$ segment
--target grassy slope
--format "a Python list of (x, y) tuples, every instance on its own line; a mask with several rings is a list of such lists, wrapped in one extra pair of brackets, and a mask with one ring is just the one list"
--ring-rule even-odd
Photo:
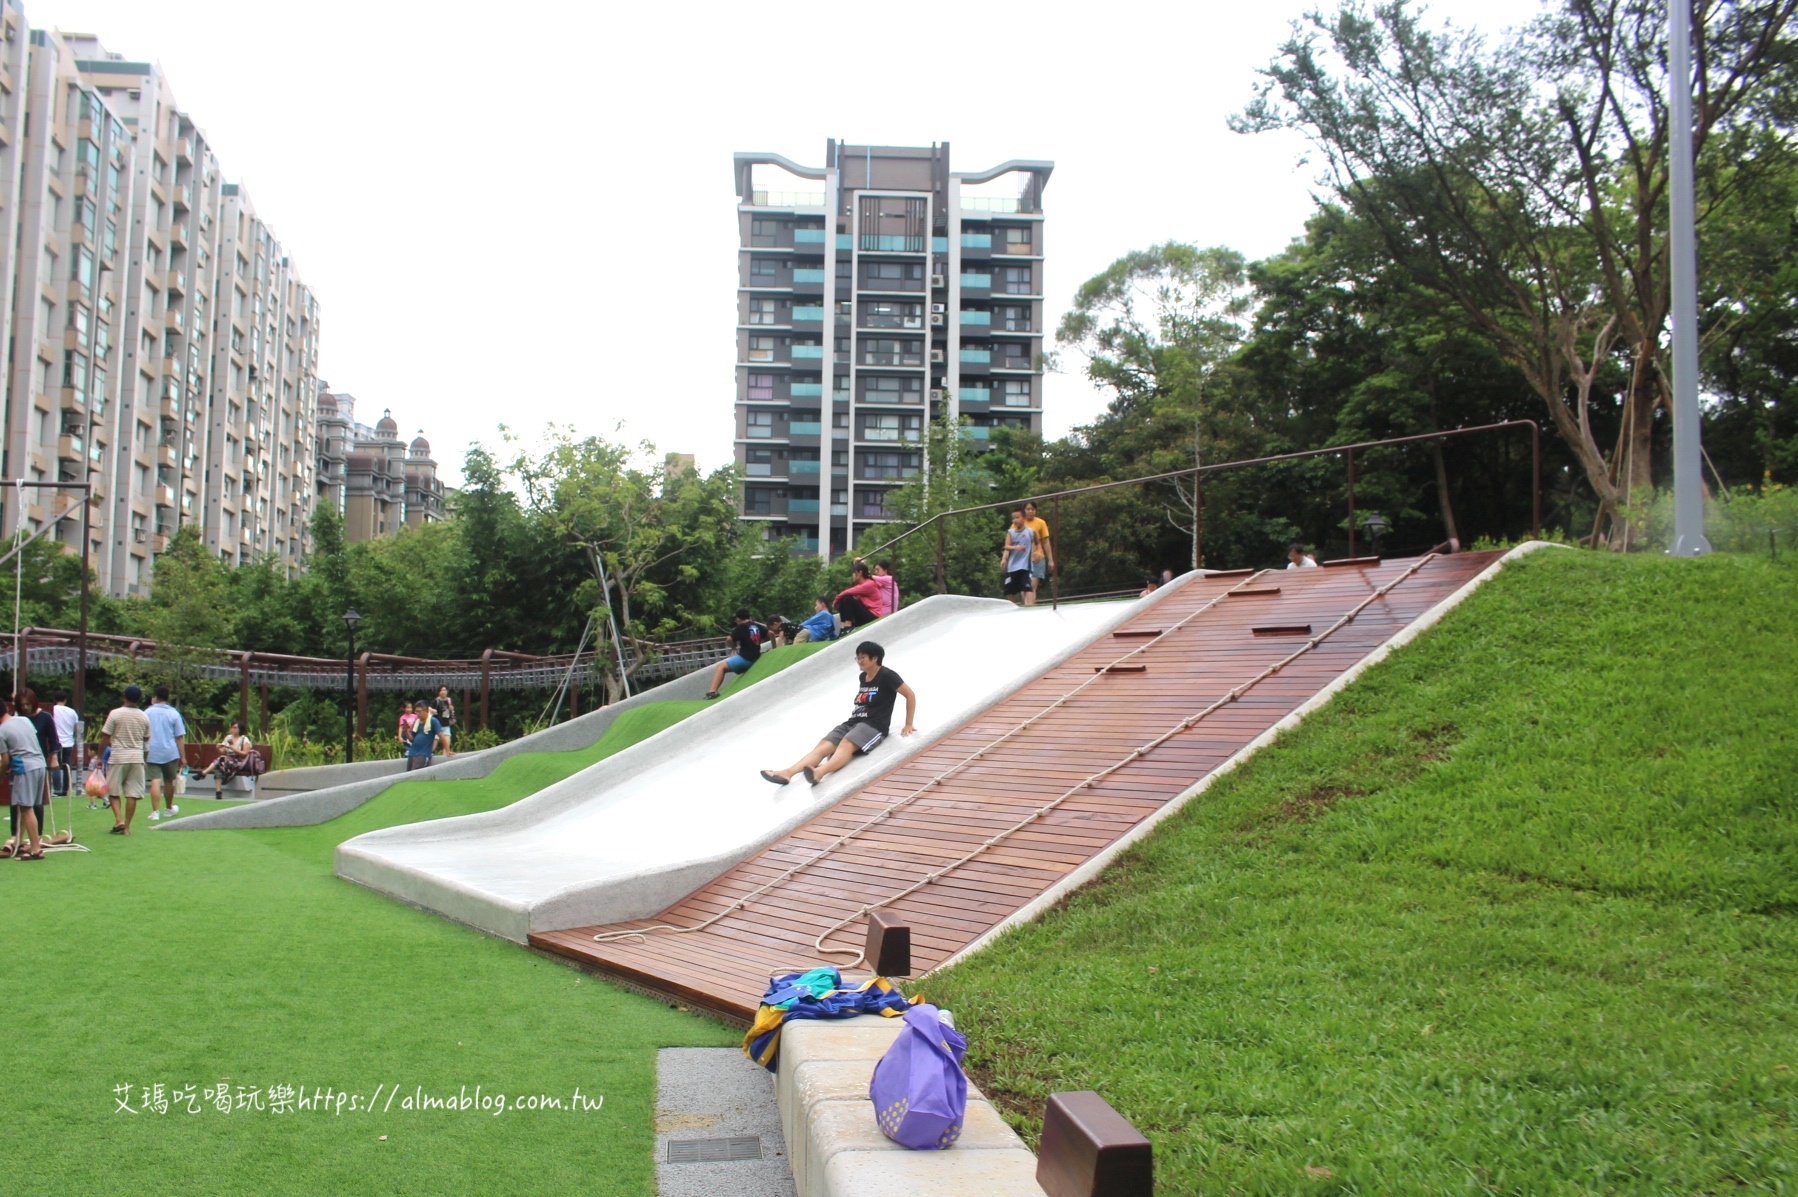
[[(10, 1193), (476, 1192), (561, 1194), (575, 1192), (649, 1193), (654, 1047), (729, 1044), (735, 1037), (716, 1026), (593, 981), (527, 952), (334, 879), (329, 860), (337, 842), (374, 827), (489, 808), (510, 802), (686, 717), (703, 703), (663, 703), (625, 713), (596, 745), (582, 752), (527, 754), (507, 761), (486, 780), (398, 785), (357, 811), (318, 828), (154, 835), (144, 822), (128, 840), (103, 834), (110, 818), (79, 809), (76, 828), (91, 855), (59, 854), (40, 864), (0, 862), (0, 885), (12, 915), (0, 932), (0, 986), (14, 1015), (13, 1060), (0, 1074), (0, 1101), (20, 1150), (0, 1190)], [(211, 1087), (221, 1081), (264, 1088), (278, 1084), (372, 1092), (377, 1085), (508, 1093), (605, 1094), (599, 1112), (317, 1114), (116, 1114), (115, 1084)], [(803, 645), (771, 657), (745, 680), (752, 684), (815, 650)]]
[(1553, 552), (1528, 559), (1248, 766), (1225, 779), (1064, 907), (926, 986), (956, 1011), (973, 1044), (970, 1062), (1030, 1134), (1048, 1091), (1095, 1087), (1154, 1139), (1160, 1192), (1550, 1192), (1798, 1190), (1798, 1034), (1798, 575), (1789, 564), (1733, 557), (1686, 562)]

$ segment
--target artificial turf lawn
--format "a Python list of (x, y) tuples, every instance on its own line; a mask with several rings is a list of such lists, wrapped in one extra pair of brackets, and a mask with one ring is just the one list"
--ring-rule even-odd
[(1096, 1088), (1154, 1141), (1158, 1192), (1596, 1193), (1798, 1191), (1798, 571), (1788, 562), (1728, 556), (1692, 561), (1553, 551), (1528, 557), (1236, 773), (1228, 774), (1072, 900), (925, 986), (969, 1034), (971, 1068), (1031, 1136), (1049, 1091)]
[[(338, 821), (307, 828), (153, 834), (144, 802), (130, 838), (105, 835), (111, 817), (77, 804), (76, 832), (92, 852), (54, 854), (44, 862), (0, 862), (0, 884), (13, 914), (0, 933), (0, 989), (14, 1013), (13, 1063), (0, 1071), (0, 1102), (15, 1150), (0, 1193), (575, 1193), (651, 1193), (655, 1047), (732, 1045), (737, 1037), (717, 1025), (613, 988), (552, 961), (334, 878), (330, 861), (336, 843), (374, 827), (499, 807), (691, 715), (703, 702), (666, 702), (626, 711), (596, 744), (578, 752), (520, 754), (481, 780), (399, 784)], [(115, 1108), (114, 1086), (132, 1085), (131, 1105), (142, 1110), (142, 1086), (205, 1089), (220, 1084), (261, 1090), (264, 1111), (124, 1113)], [(489, 1113), (403, 1110), (416, 1085), (437, 1096), (452, 1093), (605, 1097), (599, 1110)], [(278, 1085), (382, 1095), (383, 1113), (272, 1112), (267, 1090)], [(750, 685), (824, 646), (801, 645), (772, 654), (743, 680)]]

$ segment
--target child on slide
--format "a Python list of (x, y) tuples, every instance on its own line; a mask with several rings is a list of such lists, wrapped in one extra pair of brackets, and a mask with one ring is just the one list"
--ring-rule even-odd
[(884, 666), (884, 648), (873, 641), (864, 641), (856, 647), (856, 658), (860, 671), (851, 717), (828, 732), (811, 751), (784, 770), (761, 770), (761, 776), (772, 784), (787, 785), (795, 775), (802, 775), (809, 784), (815, 785), (823, 778), (845, 767), (855, 755), (868, 753), (888, 735), (896, 698), (903, 696), (907, 705), (901, 735), (915, 735), (915, 693), (896, 672)]

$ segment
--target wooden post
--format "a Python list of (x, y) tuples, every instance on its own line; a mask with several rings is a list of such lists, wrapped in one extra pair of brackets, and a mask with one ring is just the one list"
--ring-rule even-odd
[(579, 715), (579, 686), (578, 682), (571, 676), (568, 694), (569, 698), (569, 715), (570, 721)]
[(251, 652), (245, 651), (240, 656), (239, 726), (241, 731), (248, 728), (248, 713), (250, 681)]
[(1351, 448), (1347, 452), (1348, 522), (1348, 532), (1349, 540), (1348, 557), (1353, 560), (1357, 555), (1355, 516), (1355, 495), (1354, 452)]
[(260, 719), (259, 732), (260, 738), (266, 741), (269, 733), (269, 705), (270, 687), (266, 682), (259, 686), (260, 696)]
[(1153, 1190), (1152, 1148), (1150, 1142), (1094, 1091), (1052, 1093), (1047, 1104), (1040, 1143), (1036, 1180), (1049, 1197), (1151, 1197)]
[(483, 651), (481, 658), (480, 721), (480, 730), (487, 731), (489, 724), (489, 705), (491, 676), (492, 648)]
[(461, 700), (458, 708), (459, 718), (464, 721), (460, 729), (466, 732), (468, 715), (470, 708), (470, 691), (468, 686), (464, 685), (461, 689)]
[(357, 688), (357, 734), (364, 739), (368, 736), (368, 676), (370, 653), (364, 651), (358, 659)]

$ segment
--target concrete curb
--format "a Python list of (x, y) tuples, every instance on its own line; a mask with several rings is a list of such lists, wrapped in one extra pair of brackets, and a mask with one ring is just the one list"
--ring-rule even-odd
[[(1118, 613), (1060, 651), (1026, 677), (1013, 678), (967, 706), (962, 716), (904, 741), (896, 740), (867, 769), (850, 772), (819, 787), (819, 800), (795, 810), (789, 819), (727, 852), (567, 887), (528, 904), (507, 900), (456, 880), (388, 859), (380, 850), (383, 843), (484, 837), (529, 826), (592, 799), (596, 790), (618, 785), (690, 748), (710, 727), (753, 722), (760, 711), (775, 709), (794, 695), (840, 673), (844, 656), (854, 651), (846, 642), (822, 651), (737, 697), (728, 697), (680, 723), (678, 735), (660, 733), (576, 775), (497, 811), (375, 830), (338, 846), (335, 869), (342, 877), (496, 935), (523, 943), (532, 932), (611, 923), (654, 915), (952, 732), (1044, 671), (1050, 669), (1179, 588), (1176, 583), (1137, 603), (1120, 603)], [(889, 630), (913, 631), (966, 614), (1010, 606), (1001, 600), (934, 595), (881, 622)]]
[(1035, 1179), (1036, 1158), (971, 1081), (967, 1114), (961, 1138), (947, 1151), (913, 1151), (888, 1140), (878, 1128), (868, 1093), (874, 1066), (897, 1037), (904, 1020), (866, 1015), (844, 1021), (789, 1021), (782, 1033), (775, 1093), (799, 1197), (861, 1197), (868, 1193), (915, 1192), (941, 1197), (1044, 1197)]
[(1039, 896), (936, 967), (932, 973), (951, 967), (986, 947), (1011, 928), (1037, 919), (1069, 894), (1089, 883), (1130, 847), (1147, 837), (1159, 824), (1174, 815), (1215, 782), (1324, 705), (1365, 672), (1433, 626), (1510, 562), (1543, 548), (1566, 548), (1551, 542), (1531, 541), (1518, 545), (1443, 600), (1426, 611), (1304, 703), (1231, 756), (1227, 760)]

